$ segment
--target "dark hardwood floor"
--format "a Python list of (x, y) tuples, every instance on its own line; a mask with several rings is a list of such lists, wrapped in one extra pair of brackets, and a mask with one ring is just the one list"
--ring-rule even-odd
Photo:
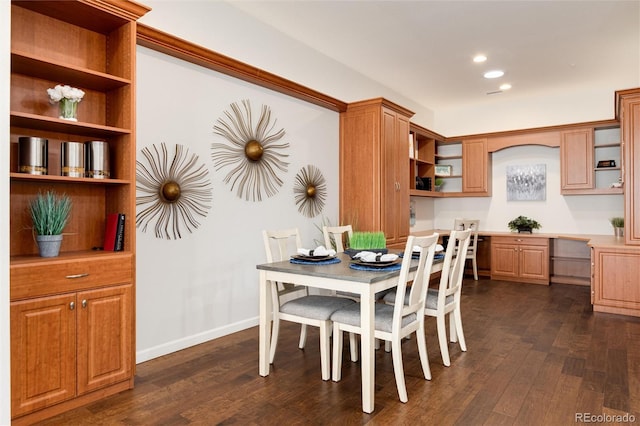
[(257, 327), (137, 365), (136, 388), (56, 417), (41, 424), (168, 425), (231, 425), (362, 425), (403, 424), (470, 425), (565, 425), (580, 423), (579, 412), (583, 419), (597, 420), (596, 415), (620, 416), (606, 419), (640, 422), (640, 319), (592, 312), (588, 287), (561, 285), (542, 286), (483, 280), (476, 282), (467, 279), (463, 288), (462, 311), (468, 352), (462, 353), (457, 344), (450, 344), (452, 367), (444, 367), (440, 356), (434, 318), (426, 318), (427, 339), (432, 375), (431, 382), (423, 379), (414, 338), (403, 343), (403, 355), (409, 402), (404, 404), (398, 400), (390, 353), (379, 351), (376, 358), (376, 409), (371, 415), (361, 412), (360, 365), (349, 361), (345, 344), (342, 382), (323, 382), (320, 377), (318, 330), (311, 328), (305, 351), (297, 350), (298, 325), (284, 324), (272, 373), (266, 379), (258, 375), (258, 331)]

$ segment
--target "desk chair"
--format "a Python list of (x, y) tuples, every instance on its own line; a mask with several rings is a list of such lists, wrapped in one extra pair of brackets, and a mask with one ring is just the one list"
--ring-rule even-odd
[[(299, 344), (299, 349), (304, 349), (306, 341), (306, 325), (320, 327), (320, 348), (322, 380), (330, 380), (330, 336), (332, 329), (330, 318), (331, 314), (337, 310), (356, 303), (352, 300), (336, 296), (308, 295), (308, 287), (272, 281), (271, 290), (273, 309), (273, 321), (270, 354), (270, 363), (273, 364), (278, 339), (280, 320), (285, 320), (301, 324), (301, 332)], [(301, 240), (297, 227), (292, 229), (269, 231), (263, 231), (263, 238), (267, 260), (270, 263), (289, 259), (290, 255), (296, 253), (297, 249), (301, 247)]]
[[(471, 259), (473, 268), (474, 280), (478, 281), (477, 263), (476, 256), (479, 224), (480, 220), (464, 219), (458, 219), (460, 218), (454, 220), (454, 230), (465, 230), (469, 229), (472, 231), (472, 235), (466, 255), (466, 260)], [(457, 250), (456, 253), (457, 256)]]
[[(419, 353), (424, 376), (428, 380), (432, 379), (429, 366), (424, 327), (424, 311), (426, 294), (429, 282), (438, 234), (427, 237), (409, 236), (405, 249), (393, 306), (379, 302), (375, 304), (375, 338), (391, 342), (394, 371), (399, 398), (402, 403), (408, 401), (402, 361), (401, 344), (403, 338), (416, 332)], [(331, 316), (333, 323), (333, 381), (340, 381), (341, 376), (343, 337), (343, 330), (352, 333), (362, 334), (360, 320), (360, 303), (335, 311)], [(412, 260), (412, 254), (414, 246), (420, 246), (422, 250), (418, 263), (418, 268), (413, 279), (413, 284), (409, 286), (409, 272)]]

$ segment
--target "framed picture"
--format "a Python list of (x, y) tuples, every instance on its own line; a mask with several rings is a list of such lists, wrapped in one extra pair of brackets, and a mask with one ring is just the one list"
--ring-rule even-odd
[(507, 196), (507, 201), (544, 201), (546, 198), (546, 164), (538, 164), (536, 165), (507, 165), (506, 170)]
[(615, 160), (600, 160), (602, 161), (598, 161), (597, 166), (599, 168), (616, 167), (616, 165)]
[(451, 176), (452, 174), (452, 166), (450, 165), (435, 165), (435, 176)]

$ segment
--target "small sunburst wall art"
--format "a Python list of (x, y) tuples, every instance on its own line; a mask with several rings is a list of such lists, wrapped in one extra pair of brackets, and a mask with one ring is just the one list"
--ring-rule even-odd
[(212, 189), (208, 170), (196, 154), (190, 154), (185, 146), (176, 143), (173, 153), (170, 153), (165, 143), (159, 145), (152, 145), (141, 150), (141, 158), (136, 165), (137, 177), (136, 188), (138, 193), (136, 199), (137, 213), (135, 226), (145, 233), (149, 225), (153, 226), (156, 238), (172, 240), (182, 238), (183, 229), (193, 233), (200, 225), (200, 220), (207, 216), (212, 204)]
[(327, 188), (326, 181), (320, 170), (316, 167), (312, 165), (307, 165), (300, 170), (296, 176), (294, 186), (294, 192), (295, 202), (300, 213), (307, 217), (312, 218), (321, 213), (324, 207), (327, 194)]
[(265, 105), (262, 106), (260, 116), (254, 127), (251, 105), (249, 100), (244, 100), (239, 103), (232, 103), (229, 110), (224, 112), (225, 117), (219, 118), (214, 126), (214, 133), (221, 136), (227, 140), (230, 144), (216, 143), (211, 144), (212, 152), (211, 156), (216, 170), (230, 168), (224, 179), (224, 183), (231, 184), (231, 192), (237, 187), (235, 195), (248, 201), (262, 201), (263, 192), (268, 197), (273, 197), (284, 183), (279, 174), (287, 172), (289, 163), (285, 162), (289, 143), (279, 142), (285, 134), (284, 128), (276, 130), (276, 120), (271, 120), (271, 108)]

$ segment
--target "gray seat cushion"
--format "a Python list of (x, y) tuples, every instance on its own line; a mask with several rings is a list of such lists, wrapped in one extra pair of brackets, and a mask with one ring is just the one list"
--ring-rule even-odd
[(285, 303), (280, 307), (280, 311), (287, 314), (320, 320), (329, 320), (332, 313), (342, 308), (355, 304), (355, 301), (342, 297), (315, 295), (309, 295), (292, 300)]
[[(425, 305), (425, 308), (434, 310), (437, 309), (437, 303), (439, 291), (435, 289), (428, 289), (427, 294)], [(454, 296), (450, 295), (445, 298), (445, 304), (452, 303)]]
[[(427, 295), (425, 304), (425, 308), (435, 310), (437, 307), (437, 300), (439, 291), (437, 289), (433, 289), (429, 288), (427, 292)], [(383, 299), (384, 302), (391, 304), (395, 303), (396, 294), (395, 290), (393, 290), (386, 294)], [(448, 295), (445, 301), (445, 304), (450, 304), (453, 300), (454, 295)], [(405, 304), (409, 303), (408, 302), (409, 295), (408, 292), (405, 296)]]
[[(391, 332), (392, 328), (393, 313), (394, 309), (393, 306), (381, 303), (375, 303), (375, 329), (380, 331)], [(331, 320), (337, 322), (355, 326), (360, 326), (360, 303), (355, 304), (334, 312), (331, 316)], [(411, 314), (404, 317), (402, 325), (403, 327), (416, 320), (416, 314)]]

